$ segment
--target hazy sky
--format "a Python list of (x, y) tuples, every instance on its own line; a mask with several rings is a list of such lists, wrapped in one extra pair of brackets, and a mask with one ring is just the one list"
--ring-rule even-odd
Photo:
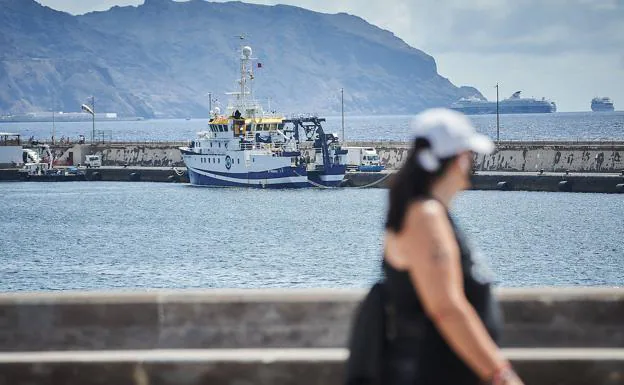
[[(288, 4), (328, 13), (345, 12), (359, 16), (371, 23), (391, 31), (409, 44), (435, 57), (441, 75), (450, 79), (455, 85), (475, 85), (490, 101), (496, 98), (495, 84), (499, 82), (501, 99), (521, 89), (524, 96), (545, 97), (552, 99), (557, 103), (559, 111), (586, 111), (593, 96), (611, 96), (618, 110), (624, 110), (624, 0), (298, 0), (247, 0), (246, 2), (262, 4)], [(46, 6), (75, 14), (107, 9), (114, 5), (140, 5), (144, 0), (36, 0)]]

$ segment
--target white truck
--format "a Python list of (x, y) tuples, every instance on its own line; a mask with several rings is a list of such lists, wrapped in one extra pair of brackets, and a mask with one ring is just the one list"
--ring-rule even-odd
[(369, 147), (343, 147), (343, 149), (347, 150), (347, 169), (353, 171), (374, 172), (378, 172), (384, 169), (384, 166), (380, 164), (380, 159), (375, 148)]
[(101, 159), (99, 155), (86, 155), (85, 159), (85, 163), (84, 165), (88, 168), (97, 168), (101, 167)]

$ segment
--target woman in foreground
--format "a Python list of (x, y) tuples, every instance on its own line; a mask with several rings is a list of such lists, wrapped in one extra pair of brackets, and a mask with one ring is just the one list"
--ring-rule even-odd
[(458, 192), (470, 187), (474, 153), (490, 154), (494, 149), (494, 143), (485, 136), (477, 133), (468, 119), (460, 113), (445, 109), (432, 109), (422, 113), (414, 121), (412, 144), (407, 160), (395, 177), (389, 193), (389, 207), (385, 226), (384, 253), (384, 301), (386, 305), (386, 342), (383, 355), (382, 374), (384, 384), (455, 385), (483, 384), (502, 385), (523, 385), (499, 349), (496, 343), (502, 324), (499, 308), (491, 291), (491, 274), (461, 233), (448, 211)]

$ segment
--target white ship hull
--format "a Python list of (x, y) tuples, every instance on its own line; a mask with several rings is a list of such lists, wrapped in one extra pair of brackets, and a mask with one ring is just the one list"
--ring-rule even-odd
[(255, 154), (251, 151), (232, 151), (217, 155), (213, 154), (196, 154), (183, 150), (183, 158), (188, 170), (190, 184), (198, 186), (229, 187), (283, 188), (301, 188), (310, 187), (305, 167), (293, 165), (290, 157), (280, 157), (263, 154)]

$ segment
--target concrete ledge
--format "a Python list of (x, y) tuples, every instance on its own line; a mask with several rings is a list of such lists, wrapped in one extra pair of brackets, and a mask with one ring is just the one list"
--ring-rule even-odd
[[(536, 172), (496, 172), (481, 171), (471, 176), (473, 190), (525, 191), (570, 192), (599, 193), (620, 193), (624, 192), (618, 185), (624, 183), (624, 176), (619, 174), (595, 173), (576, 174), (554, 173), (547, 173), (540, 175)], [(379, 173), (365, 172), (358, 172), (346, 173), (343, 187), (369, 187), (388, 188), (392, 179), (393, 170)]]
[[(60, 293), (13, 293), (0, 295), (0, 351), (108, 350), (139, 349), (315, 348), (340, 348), (345, 346), (350, 329), (353, 311), (364, 294), (364, 290), (336, 289), (272, 289), (268, 290), (233, 290)], [(594, 288), (537, 288), (533, 289), (497, 289), (505, 317), (505, 328), (501, 345), (507, 347), (624, 347), (624, 289)]]
[[(215, 384), (294, 384), (303, 385), (312, 384), (337, 385), (342, 383), (344, 361), (349, 353), (343, 349), (243, 349), (239, 350), (203, 350), (187, 351), (181, 350), (78, 352), (20, 353), (0, 354), (0, 384), (99, 384), (182, 384), (186, 385)], [(596, 384), (607, 385), (622, 384), (624, 380), (624, 349), (509, 349), (504, 352), (526, 383), (532, 385), (551, 384), (582, 385)]]

